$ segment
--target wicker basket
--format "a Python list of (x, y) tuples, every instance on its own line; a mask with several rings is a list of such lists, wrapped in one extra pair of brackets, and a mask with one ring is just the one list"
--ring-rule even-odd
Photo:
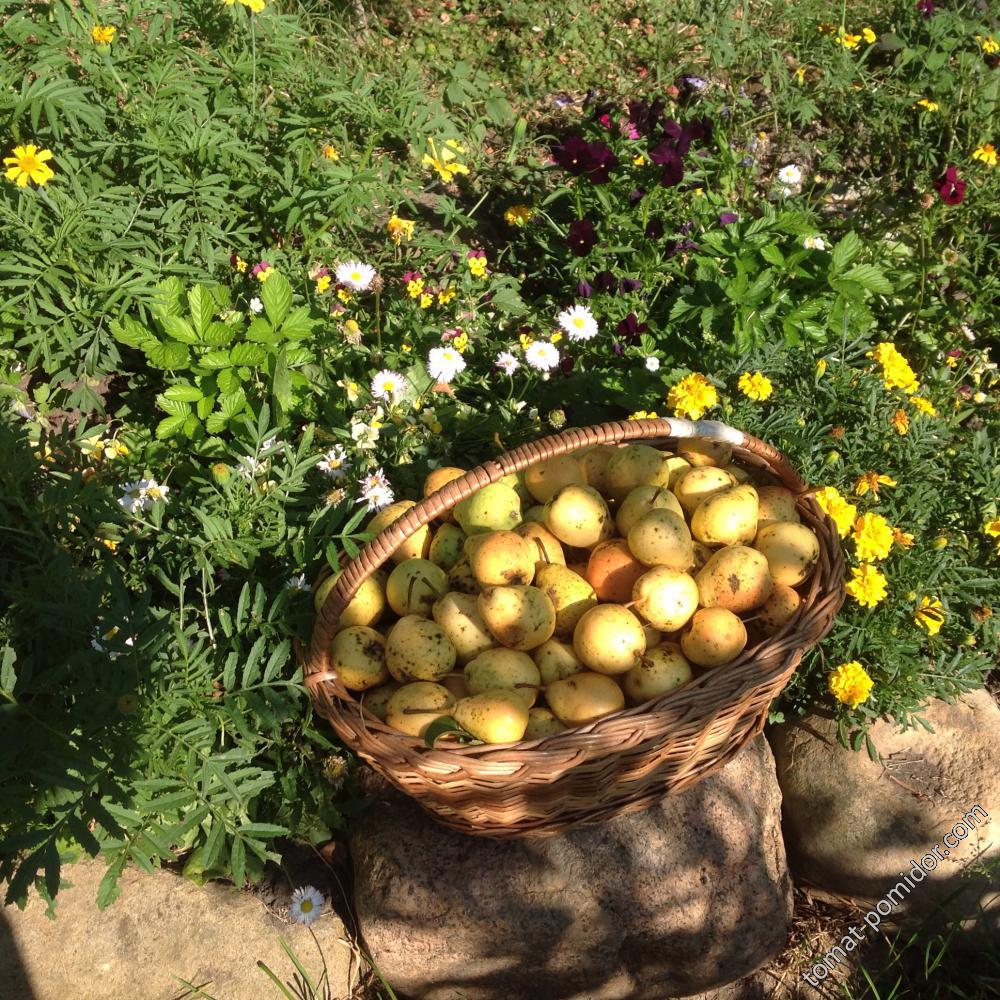
[[(723, 765), (764, 727), (770, 702), (786, 685), (806, 650), (828, 632), (843, 600), (844, 563), (837, 530), (807, 491), (806, 484), (779, 451), (762, 441), (715, 421), (645, 419), (574, 429), (527, 444), (480, 466), (423, 500), (370, 541), (346, 568), (317, 616), (310, 647), (304, 656), (305, 679), (319, 713), (328, 719), (342, 741), (397, 787), (414, 798), (444, 825), (465, 833), (500, 838), (557, 833), (578, 824), (598, 822), (624, 812), (643, 809), (665, 795), (681, 791)], [(434, 749), (381, 723), (344, 687), (329, 666), (329, 649), (339, 616), (364, 580), (385, 563), (406, 537), (479, 488), (544, 459), (590, 445), (644, 441), (666, 447), (681, 437), (709, 437), (733, 444), (734, 460), (795, 492), (801, 520), (818, 534), (821, 557), (805, 587), (799, 613), (780, 632), (749, 648), (734, 663), (702, 673), (685, 686), (641, 706), (623, 710), (587, 725), (529, 743), (467, 746), (444, 738)]]

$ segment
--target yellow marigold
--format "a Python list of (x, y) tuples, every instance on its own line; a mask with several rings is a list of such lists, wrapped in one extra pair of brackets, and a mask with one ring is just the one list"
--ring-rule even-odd
[(409, 240), (413, 238), (415, 227), (415, 221), (403, 219), (394, 213), (387, 222), (387, 230), (394, 244), (398, 245), (404, 240)]
[(452, 286), (439, 291), (437, 296), (439, 305), (447, 305), (456, 297), (456, 291)]
[(853, 533), (857, 554), (860, 560), (867, 562), (886, 558), (891, 550), (893, 539), (892, 528), (881, 514), (873, 513), (867, 513), (860, 516), (856, 521), (853, 528)]
[(632, 413), (627, 419), (631, 420), (652, 419), (657, 419), (658, 417), (657, 413), (649, 411), (640, 410)]
[(428, 139), (430, 153), (425, 153), (422, 160), (422, 165), (434, 169), (444, 183), (449, 183), (458, 175), (469, 175), (469, 168), (457, 159), (456, 153), (466, 151), (456, 140), (449, 140), (441, 147), (440, 154), (433, 139)]
[(521, 204), (516, 204), (507, 208), (504, 214), (505, 221), (510, 225), (520, 228), (524, 227), (531, 219), (534, 213), (528, 206)]
[(841, 32), (835, 39), (836, 43), (841, 45), (846, 49), (852, 50), (858, 48), (863, 36), (845, 32)]
[(816, 27), (819, 34), (833, 34), (836, 30), (836, 26), (831, 22), (822, 22)]
[(54, 172), (47, 163), (54, 155), (51, 150), (38, 148), (34, 143), (15, 147), (10, 156), (4, 158), (3, 162), (6, 167), (5, 176), (8, 180), (14, 181), (18, 187), (25, 187), (31, 181), (43, 187), (54, 176)]
[(463, 332), (454, 337), (453, 342), (452, 342), (455, 349), (460, 352), (463, 352), (467, 349), (469, 341), (469, 337), (467, 333), (463, 331)]
[(854, 709), (868, 698), (874, 686), (874, 682), (862, 665), (857, 661), (849, 661), (841, 664), (832, 671), (828, 679), (828, 690), (836, 699)]
[(856, 600), (862, 607), (874, 607), (887, 596), (887, 580), (877, 568), (867, 563), (863, 563), (859, 566), (851, 568), (852, 578), (845, 586), (846, 592)]
[(910, 401), (918, 413), (926, 416), (935, 417), (939, 414), (931, 401), (927, 398), (916, 396), (912, 396)]
[(983, 36), (976, 34), (976, 39), (980, 44), (983, 51), (988, 54), (995, 54), (1000, 51), (1000, 45), (992, 35)]
[(1000, 518), (995, 518), (986, 522), (983, 530), (986, 535), (992, 537), (1000, 537)]
[(943, 624), (945, 616), (942, 602), (938, 599), (924, 596), (914, 614), (915, 622), (926, 629), (929, 635), (936, 635), (939, 631)]
[(914, 107), (919, 107), (928, 112), (935, 112), (939, 110), (939, 104), (932, 100), (925, 98), (917, 101)]
[(910, 548), (914, 543), (914, 536), (910, 533), (904, 531), (897, 527), (893, 527), (893, 542), (903, 548)]
[(869, 471), (857, 479), (855, 485), (855, 491), (857, 496), (864, 496), (870, 491), (877, 498), (879, 494), (880, 487), (884, 485), (891, 487), (898, 486), (897, 482), (888, 476), (879, 474), (873, 471)]
[(91, 32), (91, 36), (93, 43), (101, 45), (110, 45), (114, 40), (118, 29), (112, 25), (93, 25)]
[(914, 392), (920, 387), (915, 374), (906, 360), (892, 343), (881, 342), (867, 356), (873, 358), (883, 368), (883, 379), (887, 389), (900, 388), (909, 395)]
[(330, 161), (338, 162), (340, 158), (339, 154), (335, 147), (331, 144), (325, 144), (321, 149), (321, 155), (325, 158), (332, 160)]
[(877, 40), (877, 35), (870, 26), (867, 26), (862, 29), (862, 37), (866, 43), (871, 44)]
[(668, 391), (667, 403), (673, 407), (676, 416), (696, 420), (700, 419), (706, 411), (718, 403), (718, 395), (715, 386), (699, 373), (693, 373), (683, 378)]
[(769, 398), (773, 391), (773, 386), (770, 380), (759, 371), (752, 373), (746, 372), (739, 377), (738, 384), (739, 390), (750, 399), (757, 401), (763, 401)]
[(972, 154), (972, 159), (980, 161), (991, 167), (996, 167), (998, 160), (997, 149), (990, 143), (985, 143), (977, 147)]
[(901, 436), (906, 434), (909, 429), (909, 417), (904, 410), (898, 409), (890, 420), (890, 423)]
[(829, 486), (817, 490), (813, 495), (817, 503), (827, 516), (833, 520), (841, 538), (846, 537), (853, 525), (857, 516), (857, 507), (846, 500), (835, 487)]

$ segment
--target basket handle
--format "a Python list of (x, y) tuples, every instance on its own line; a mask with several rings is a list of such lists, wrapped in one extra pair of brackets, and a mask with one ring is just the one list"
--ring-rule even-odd
[(727, 443), (755, 454), (769, 463), (787, 487), (796, 493), (805, 492), (806, 484), (781, 452), (762, 440), (717, 421), (691, 421), (680, 419), (654, 418), (605, 423), (581, 429), (575, 428), (525, 444), (486, 462), (447, 484), (414, 506), (367, 543), (345, 569), (319, 610), (304, 668), (306, 682), (311, 688), (321, 680), (333, 684), (337, 697), (350, 698), (350, 694), (330, 675), (329, 650), (339, 618), (363, 582), (414, 532), (481, 488), (538, 462), (588, 446), (666, 437), (679, 438), (704, 437)]

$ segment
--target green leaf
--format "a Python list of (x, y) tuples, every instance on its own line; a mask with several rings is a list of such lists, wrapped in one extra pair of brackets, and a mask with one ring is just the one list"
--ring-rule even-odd
[(198, 337), (190, 323), (185, 319), (179, 316), (164, 316), (160, 321), (167, 335), (174, 340), (187, 344), (193, 344), (198, 342)]
[(231, 366), (230, 353), (224, 350), (214, 350), (208, 352), (199, 359), (199, 363), (203, 368), (214, 369), (227, 368)]
[(17, 676), (14, 667), (17, 657), (16, 651), (10, 646), (5, 646), (0, 654), (0, 690), (9, 694), (13, 692), (17, 680)]
[(123, 854), (113, 863), (109, 867), (102, 878), (98, 888), (97, 901), (98, 909), (102, 910), (119, 898), (121, 894), (121, 890), (118, 884), (127, 860)]
[(832, 251), (830, 269), (831, 274), (843, 271), (860, 252), (862, 247), (860, 239), (855, 232), (849, 230)]
[(215, 303), (210, 293), (200, 283), (188, 292), (188, 304), (195, 330), (200, 338), (212, 322), (215, 309)]
[[(246, 863), (245, 847), (241, 838), (237, 836), (232, 845), (230, 860), (230, 864), (233, 881), (237, 888), (242, 888), (245, 879)], [(273, 277), (266, 283), (270, 284)]]
[(234, 392), (241, 386), (241, 381), (237, 371), (233, 368), (227, 368), (219, 371), (217, 377), (217, 384), (220, 392), (226, 394)]
[(259, 823), (253, 823), (242, 824), (239, 831), (245, 835), (251, 837), (260, 837), (271, 838), (288, 835), (289, 829), (285, 827), (273, 824)]
[(234, 328), (227, 324), (219, 322), (212, 322), (204, 331), (201, 336), (201, 342), (212, 347), (224, 347), (230, 344), (236, 332)]
[(855, 282), (868, 290), (876, 293), (888, 295), (892, 293), (892, 286), (881, 270), (872, 264), (858, 264), (842, 275), (843, 279)]
[(167, 388), (162, 394), (165, 398), (176, 401), (187, 402), (198, 402), (203, 396), (202, 391), (197, 387), (187, 383), (180, 383)]
[(209, 434), (219, 434), (226, 430), (228, 425), (227, 418), (221, 413), (216, 412), (210, 414), (205, 420), (205, 427)]
[(261, 300), (264, 306), (265, 312), (273, 328), (277, 329), (282, 324), (289, 312), (292, 301), (292, 290), (289, 282), (280, 272), (274, 271), (263, 285), (261, 292)]
[(218, 818), (214, 818), (202, 851), (202, 865), (205, 870), (211, 869), (218, 857), (224, 840), (225, 830), (225, 824)]
[[(204, 420), (211, 414), (215, 404), (215, 396), (206, 396), (198, 401), (196, 411), (199, 419)], [(220, 371), (220, 375), (225, 373)]]
[(447, 734), (460, 733), (465, 733), (461, 726), (459, 726), (455, 719), (449, 716), (445, 716), (436, 720), (427, 727), (424, 737), (425, 743), (428, 747), (433, 748), (437, 739)]
[(246, 408), (247, 404), (246, 396), (242, 388), (238, 388), (234, 392), (220, 395), (218, 400), (223, 416), (228, 420), (240, 413)]
[(155, 336), (147, 329), (131, 317), (126, 316), (119, 320), (111, 320), (110, 327), (112, 334), (117, 341), (130, 347), (145, 350), (145, 345), (151, 342), (158, 342)]
[(281, 347), (276, 358), (272, 386), (272, 390), (275, 402), (279, 408), (279, 412), (286, 412), (291, 408), (293, 400), (287, 360), (286, 347)]
[(151, 365), (155, 367), (170, 370), (174, 370), (186, 367), (190, 364), (190, 355), (188, 349), (182, 344), (175, 341), (170, 341), (163, 343), (155, 343), (146, 345), (143, 349)]
[(229, 352), (230, 361), (232, 365), (261, 366), (267, 358), (267, 351), (257, 344), (244, 342), (235, 345)]
[(165, 418), (157, 425), (156, 432), (157, 439), (162, 440), (179, 435), (182, 430), (187, 417), (187, 413), (171, 415)]
[(156, 398), (156, 405), (165, 412), (171, 415), (187, 415), (190, 411), (190, 404), (169, 398), (164, 394), (159, 394)]
[(308, 307), (302, 306), (292, 311), (281, 326), (280, 333), (282, 337), (292, 340), (303, 339), (312, 333), (317, 324)]

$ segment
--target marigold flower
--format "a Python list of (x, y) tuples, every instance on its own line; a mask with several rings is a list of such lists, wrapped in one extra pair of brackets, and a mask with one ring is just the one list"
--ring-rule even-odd
[(890, 420), (891, 426), (896, 430), (898, 434), (902, 436), (908, 433), (910, 420), (906, 412), (902, 409), (898, 409)]
[(747, 372), (740, 375), (737, 385), (740, 391), (749, 398), (756, 401), (765, 401), (770, 397), (773, 391), (773, 386), (770, 380), (759, 371), (752, 373)]
[(652, 419), (658, 419), (658, 415), (656, 412), (640, 410), (629, 415), (627, 419), (631, 420)]
[(718, 394), (716, 388), (705, 376), (699, 373), (693, 373), (684, 377), (669, 390), (666, 401), (674, 410), (676, 416), (699, 420), (707, 410), (718, 404)]
[(813, 495), (817, 503), (823, 512), (834, 521), (841, 539), (846, 537), (855, 522), (857, 515), (857, 507), (846, 500), (834, 486), (827, 486), (815, 491)]
[(838, 44), (842, 45), (845, 49), (852, 50), (858, 48), (863, 36), (841, 31), (834, 40)]
[(5, 176), (8, 180), (14, 181), (18, 187), (24, 187), (31, 181), (43, 187), (54, 176), (54, 172), (47, 163), (54, 155), (51, 150), (38, 148), (34, 143), (15, 147), (10, 156), (4, 158), (3, 162), (6, 167)]
[(914, 542), (914, 536), (910, 533), (904, 531), (897, 527), (893, 527), (893, 543), (898, 545), (903, 548), (909, 548), (913, 546)]
[(985, 534), (990, 537), (1000, 537), (1000, 518), (995, 518), (986, 522), (983, 529)]
[(996, 167), (998, 160), (997, 151), (991, 143), (984, 143), (977, 147), (972, 153), (972, 158), (982, 162), (991, 167)]
[(888, 476), (879, 474), (873, 471), (869, 471), (857, 479), (855, 485), (855, 491), (857, 496), (864, 496), (870, 491), (877, 499), (881, 485), (893, 487), (898, 486), (897, 482)]
[(862, 607), (874, 607), (887, 596), (887, 580), (877, 568), (867, 563), (863, 563), (859, 566), (852, 568), (852, 578), (845, 586), (846, 592), (856, 600)]
[(877, 39), (877, 35), (870, 26), (867, 26), (862, 29), (862, 37), (867, 44), (873, 44)]
[(933, 636), (938, 633), (944, 622), (945, 614), (942, 602), (936, 598), (931, 598), (924, 596), (914, 615), (915, 622), (926, 629), (929, 635)]
[(115, 39), (117, 28), (112, 25), (94, 25), (91, 30), (91, 38), (94, 43), (100, 45), (110, 45)]
[(394, 244), (398, 245), (404, 240), (409, 240), (413, 238), (415, 227), (415, 221), (403, 219), (394, 213), (387, 222), (387, 230)]
[(920, 387), (912, 368), (893, 343), (881, 342), (870, 352), (866, 356), (872, 358), (881, 365), (883, 372), (883, 379), (887, 389), (900, 388), (908, 394), (912, 394)]
[(860, 560), (868, 562), (886, 558), (891, 550), (893, 539), (892, 528), (881, 514), (873, 513), (867, 513), (860, 516), (856, 521), (853, 528), (853, 533), (857, 554)]
[(939, 104), (932, 100), (925, 98), (917, 101), (913, 108), (921, 107), (928, 112), (935, 112), (939, 110)]
[(983, 36), (976, 34), (976, 39), (980, 44), (983, 51), (988, 54), (995, 54), (1000, 51), (1000, 43), (991, 35)]
[(466, 151), (456, 140), (447, 140), (438, 153), (434, 140), (429, 138), (428, 142), (430, 153), (425, 153), (422, 159), (422, 166), (430, 167), (436, 171), (443, 182), (449, 183), (458, 175), (469, 175), (469, 168), (457, 158), (456, 153)]
[(340, 160), (340, 156), (335, 147), (331, 144), (325, 144), (321, 149), (321, 155), (325, 158), (336, 162)]
[(841, 664), (832, 671), (828, 679), (828, 691), (842, 703), (853, 709), (869, 698), (874, 682), (862, 665), (857, 661), (849, 661)]
[(521, 204), (517, 204), (507, 208), (504, 214), (504, 219), (509, 225), (522, 228), (530, 221), (534, 213), (528, 206)]

